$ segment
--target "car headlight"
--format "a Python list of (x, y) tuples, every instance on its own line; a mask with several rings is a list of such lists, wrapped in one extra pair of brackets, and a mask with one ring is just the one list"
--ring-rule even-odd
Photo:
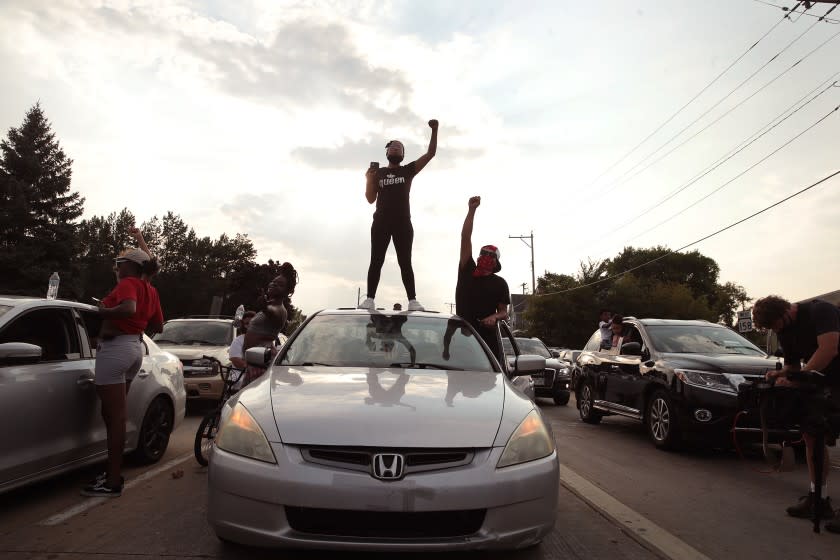
[(276, 463), (276, 459), (265, 435), (254, 418), (241, 403), (237, 403), (231, 412), (221, 419), (219, 431), (215, 439), (215, 443), (219, 448), (232, 453), (261, 461), (271, 463)]
[(728, 392), (733, 393), (737, 393), (739, 384), (744, 382), (744, 378), (742, 375), (683, 369), (676, 369), (675, 372), (678, 378), (686, 384), (702, 388)]
[(496, 467), (501, 468), (536, 460), (550, 455), (555, 449), (555, 442), (544, 423), (540, 415), (536, 410), (532, 410), (520, 424), (511, 436), (507, 443)]
[(557, 371), (558, 375), (568, 377), (570, 374), (570, 369), (567, 367), (561, 367), (557, 369)]

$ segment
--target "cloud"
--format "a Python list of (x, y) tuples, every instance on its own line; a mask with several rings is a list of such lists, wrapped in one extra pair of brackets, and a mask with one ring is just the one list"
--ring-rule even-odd
[[(292, 151), (292, 156), (313, 167), (324, 169), (365, 169), (370, 161), (380, 161), (385, 165), (385, 146), (387, 140), (384, 134), (380, 140), (348, 141), (338, 147), (305, 147), (297, 148)], [(484, 150), (480, 148), (455, 148), (439, 145), (435, 160), (435, 168), (453, 168), (458, 160), (478, 158), (484, 154)], [(406, 162), (412, 161), (426, 152), (427, 147), (410, 141), (403, 141), (406, 148)]]

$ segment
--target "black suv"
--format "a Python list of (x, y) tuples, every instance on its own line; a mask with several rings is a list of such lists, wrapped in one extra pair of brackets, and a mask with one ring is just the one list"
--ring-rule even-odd
[(625, 318), (620, 347), (609, 350), (600, 350), (601, 339), (599, 330), (593, 334), (578, 359), (580, 371), (576, 384), (577, 407), (583, 422), (597, 424), (605, 415), (621, 415), (643, 422), (653, 443), (660, 448), (675, 448), (686, 438), (713, 443), (727, 443), (738, 407), (738, 386), (745, 381), (762, 380), (766, 372), (776, 368), (776, 361), (770, 358), (759, 348), (727, 327), (703, 321)]
[(552, 398), (556, 405), (562, 406), (567, 404), (570, 399), (570, 370), (564, 362), (556, 358), (544, 343), (538, 338), (514, 337), (513, 341), (517, 346), (517, 352), (513, 351), (510, 339), (503, 337), (502, 341), (505, 353), (510, 362), (512, 356), (523, 354), (536, 355), (546, 358), (546, 367), (541, 374), (531, 374), (534, 385), (534, 392), (536, 397)]

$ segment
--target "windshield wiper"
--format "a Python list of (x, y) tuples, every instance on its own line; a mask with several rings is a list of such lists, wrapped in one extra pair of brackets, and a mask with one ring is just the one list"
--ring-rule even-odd
[[(300, 364), (297, 364), (301, 367), (314, 366), (337, 367), (335, 364), (332, 364), (317, 362), (304, 362)], [(295, 365), (293, 364), (288, 364), (291, 365)]]
[(152, 340), (156, 343), (164, 343), (181, 344), (178, 342), (173, 340), (162, 338), (156, 338)]
[(224, 345), (214, 341), (209, 341), (201, 339), (189, 339), (182, 341), (182, 344), (200, 344), (218, 346)]
[(393, 367), (407, 369), (411, 368), (422, 369), (432, 369), (462, 371), (464, 368), (450, 367), (451, 366), (432, 363), (414, 362), (404, 362), (400, 363), (393, 363), (388, 366)]

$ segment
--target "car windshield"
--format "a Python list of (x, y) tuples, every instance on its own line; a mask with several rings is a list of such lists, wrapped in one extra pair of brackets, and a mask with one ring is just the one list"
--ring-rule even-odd
[(281, 355), (280, 364), (302, 366), (315, 365), (341, 367), (408, 368), (446, 370), (494, 371), (494, 365), (472, 331), (463, 320), (405, 315), (384, 315), (320, 314), (303, 326), (295, 338), (287, 342)]
[(544, 344), (539, 340), (524, 338), (517, 338), (516, 342), (520, 349), (521, 353), (526, 354), (533, 354), (548, 358), (552, 358), (553, 356)]
[(754, 356), (765, 356), (764, 352), (747, 340), (728, 328), (718, 326), (676, 325), (657, 325), (646, 328), (652, 340), (652, 345), (657, 351), (675, 353), (722, 354), (740, 354)]
[(190, 320), (188, 321), (171, 321), (164, 324), (161, 332), (156, 334), (152, 339), (159, 344), (229, 346), (232, 341), (233, 330), (230, 323), (219, 321), (210, 321)]
[(0, 316), (4, 315), (7, 312), (13, 308), (11, 306), (1, 305), (0, 306)]

